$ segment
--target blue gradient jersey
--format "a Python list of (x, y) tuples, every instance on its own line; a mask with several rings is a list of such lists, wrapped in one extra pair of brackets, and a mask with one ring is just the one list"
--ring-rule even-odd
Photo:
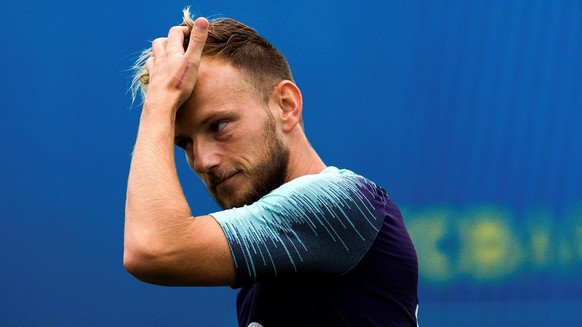
[(236, 269), (236, 287), (241, 287), (237, 302), (239, 326), (416, 326), (418, 267), (416, 253), (399, 211), (382, 188), (365, 178), (350, 171), (329, 167), (319, 174), (303, 176), (281, 186), (251, 205), (227, 210), (212, 214), (224, 231), (231, 249)]

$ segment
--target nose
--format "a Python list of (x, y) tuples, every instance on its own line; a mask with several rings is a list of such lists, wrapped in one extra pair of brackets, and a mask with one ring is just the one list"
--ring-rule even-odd
[(190, 165), (193, 170), (198, 174), (200, 174), (208, 172), (219, 166), (220, 162), (220, 157), (217, 146), (212, 142), (208, 140), (197, 140), (192, 146), (192, 153), (190, 159)]

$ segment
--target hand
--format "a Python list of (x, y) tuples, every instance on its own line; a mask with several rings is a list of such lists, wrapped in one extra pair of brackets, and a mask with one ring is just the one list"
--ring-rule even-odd
[[(178, 109), (190, 96), (195, 85), (203, 48), (208, 34), (208, 21), (200, 16), (195, 22), (191, 32), (187, 26), (175, 26), (170, 29), (167, 38), (159, 38), (153, 41), (152, 45), (153, 55), (146, 62), (146, 66), (149, 76), (149, 82), (147, 94), (144, 103), (144, 110), (165, 110), (174, 115)], [(188, 47), (184, 49), (184, 38), (189, 38)]]

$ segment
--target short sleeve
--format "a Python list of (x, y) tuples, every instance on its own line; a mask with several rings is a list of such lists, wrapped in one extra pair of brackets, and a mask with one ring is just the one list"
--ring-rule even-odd
[(281, 186), (251, 205), (218, 212), (211, 214), (221, 226), (229, 243), (236, 269), (236, 287), (259, 281), (265, 278), (295, 274), (326, 274), (339, 275), (349, 271), (358, 263), (368, 250), (376, 237), (385, 217), (385, 208), (389, 200), (385, 191), (372, 182), (347, 170), (340, 170), (334, 167), (328, 167), (320, 174), (303, 176)]

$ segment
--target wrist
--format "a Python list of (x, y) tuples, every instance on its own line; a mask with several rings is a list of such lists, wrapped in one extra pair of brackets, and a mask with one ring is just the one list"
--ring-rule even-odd
[(162, 92), (158, 87), (151, 86), (148, 90), (146, 94), (144, 99), (143, 110), (146, 111), (159, 112), (165, 115), (175, 115), (176, 111), (180, 106), (183, 101), (181, 101), (179, 93), (166, 90)]
[(177, 110), (177, 106), (172, 105), (170, 101), (154, 101), (146, 99), (144, 102), (140, 119), (142, 123), (146, 121), (150, 121), (158, 123), (167, 122), (174, 122)]

